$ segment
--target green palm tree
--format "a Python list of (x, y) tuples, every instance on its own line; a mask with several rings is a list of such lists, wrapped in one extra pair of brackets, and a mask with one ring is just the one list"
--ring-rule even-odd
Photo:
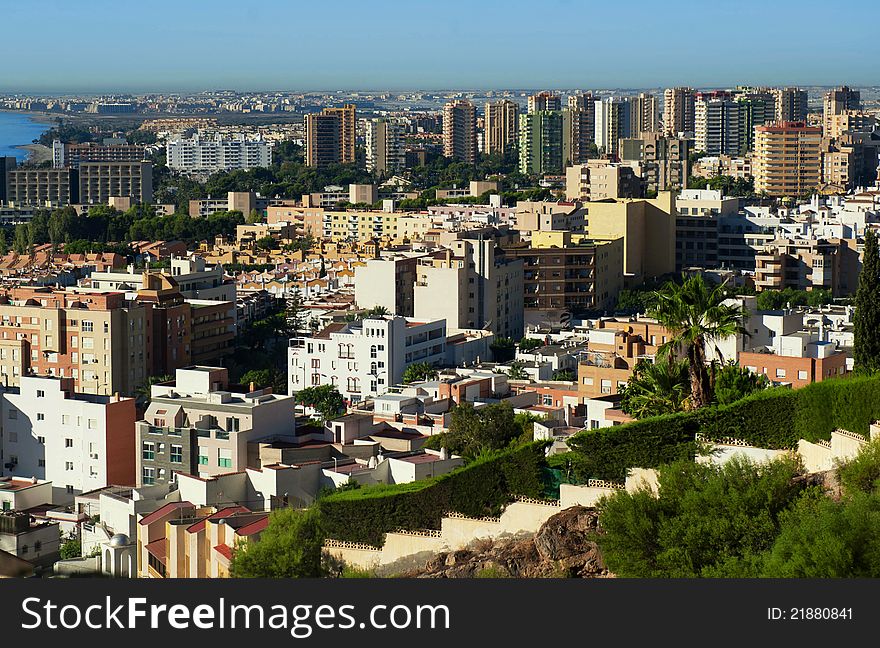
[(691, 387), (691, 406), (696, 409), (709, 404), (713, 399), (713, 390), (709, 371), (707, 367), (707, 345), (715, 343), (737, 334), (748, 335), (742, 323), (748, 312), (740, 306), (724, 304), (726, 297), (726, 283), (709, 286), (700, 274), (687, 277), (683, 275), (681, 283), (670, 281), (654, 294), (649, 314), (669, 331), (671, 338), (661, 348), (661, 353), (676, 356), (683, 352), (688, 364)]
[(426, 362), (416, 362), (407, 366), (402, 375), (402, 382), (408, 384), (414, 382), (425, 380), (432, 380), (437, 378), (438, 372), (434, 366)]
[(513, 362), (510, 366), (508, 373), (508, 377), (512, 380), (525, 380), (529, 379), (529, 375), (526, 371), (523, 363), (519, 362)]
[(682, 411), (688, 408), (691, 387), (690, 383), (688, 363), (683, 360), (677, 360), (670, 357), (656, 363), (641, 361), (637, 364), (625, 387), (621, 391), (621, 409), (627, 414), (637, 419)]

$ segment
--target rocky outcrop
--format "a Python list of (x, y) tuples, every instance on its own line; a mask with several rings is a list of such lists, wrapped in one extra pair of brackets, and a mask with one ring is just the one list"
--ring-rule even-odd
[(532, 538), (497, 541), (476, 541), (468, 548), (438, 554), (429, 560), (422, 569), (417, 569), (400, 575), (406, 577), (447, 578), (504, 577), (527, 578), (550, 578), (554, 577), (599, 578), (612, 576), (605, 567), (598, 547), (591, 537), (601, 531), (598, 524), (598, 513), (595, 509), (577, 506), (564, 510), (548, 519)]

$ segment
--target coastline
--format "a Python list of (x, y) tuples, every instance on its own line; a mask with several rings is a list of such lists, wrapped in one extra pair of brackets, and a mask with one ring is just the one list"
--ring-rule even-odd
[(68, 116), (62, 114), (52, 113), (41, 111), (31, 111), (0, 108), (0, 112), (4, 113), (24, 115), (31, 118), (34, 121), (40, 123), (55, 126), (57, 118)]
[(53, 159), (53, 152), (51, 148), (40, 144), (33, 144), (27, 144), (17, 145), (13, 147), (27, 152), (24, 162), (30, 164), (40, 164), (44, 162), (51, 162)]

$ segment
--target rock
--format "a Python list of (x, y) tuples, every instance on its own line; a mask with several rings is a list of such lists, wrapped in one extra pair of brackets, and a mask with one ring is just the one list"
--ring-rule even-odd
[(592, 538), (601, 531), (598, 525), (598, 511), (584, 507), (572, 507), (558, 513), (547, 520), (533, 537), (493, 541), (477, 540), (468, 548), (438, 554), (426, 562), (424, 568), (404, 573), (403, 577), (438, 578), (511, 577), (520, 578), (548, 578), (555, 577), (600, 578), (613, 576), (605, 567), (598, 547)]

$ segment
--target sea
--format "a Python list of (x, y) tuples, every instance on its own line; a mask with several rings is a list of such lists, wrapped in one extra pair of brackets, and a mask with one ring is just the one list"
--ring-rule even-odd
[(0, 111), (0, 157), (13, 156), (19, 163), (27, 159), (28, 151), (24, 149), (16, 148), (16, 146), (30, 144), (44, 132), (51, 128), (51, 124), (42, 123), (34, 120), (30, 115), (13, 112)]

